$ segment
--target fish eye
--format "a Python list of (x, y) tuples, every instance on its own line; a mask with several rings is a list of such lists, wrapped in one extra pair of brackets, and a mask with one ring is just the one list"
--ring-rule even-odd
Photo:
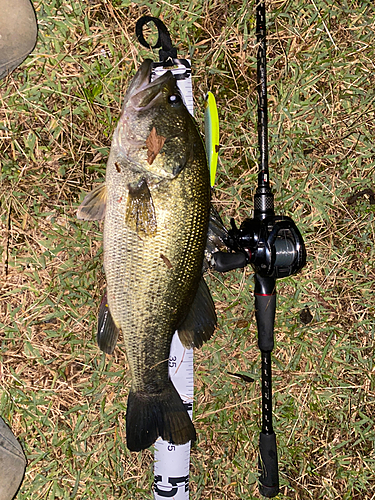
[(174, 108), (174, 106), (178, 106), (182, 103), (182, 99), (180, 95), (178, 94), (172, 94), (168, 96), (168, 100), (169, 104), (171, 104)]

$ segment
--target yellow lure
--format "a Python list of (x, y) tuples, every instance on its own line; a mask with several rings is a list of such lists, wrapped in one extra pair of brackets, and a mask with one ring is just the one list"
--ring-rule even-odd
[(206, 149), (210, 174), (210, 179), (211, 187), (214, 186), (217, 168), (219, 145), (219, 125), (218, 112), (215, 98), (212, 92), (208, 92), (205, 98), (205, 137)]

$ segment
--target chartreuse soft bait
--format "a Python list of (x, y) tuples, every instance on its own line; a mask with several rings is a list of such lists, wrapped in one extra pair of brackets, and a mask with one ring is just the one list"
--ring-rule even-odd
[(219, 145), (219, 125), (218, 112), (215, 98), (212, 92), (208, 92), (205, 98), (205, 137), (206, 149), (210, 174), (210, 181), (211, 187), (214, 186), (217, 168)]

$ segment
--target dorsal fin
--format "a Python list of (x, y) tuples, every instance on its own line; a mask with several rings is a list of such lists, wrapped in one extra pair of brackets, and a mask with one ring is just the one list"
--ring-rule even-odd
[(178, 328), (178, 335), (183, 345), (188, 348), (195, 347), (200, 348), (205, 341), (209, 340), (213, 333), (217, 323), (217, 319), (214, 304), (208, 288), (202, 276), (199, 285), (198, 290), (195, 297), (189, 312), (185, 319)]

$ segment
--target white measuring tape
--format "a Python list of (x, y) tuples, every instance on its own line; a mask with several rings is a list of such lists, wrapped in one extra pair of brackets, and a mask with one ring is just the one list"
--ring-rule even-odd
[[(155, 500), (161, 500), (167, 498), (172, 498), (176, 500), (189, 500), (189, 494), (190, 441), (183, 445), (174, 445), (160, 438), (155, 442), (154, 465), (154, 492)], [(172, 341), (169, 360), (169, 371), (170, 377), (188, 411), (190, 418), (192, 418), (194, 388), (193, 371), (193, 349), (186, 349), (182, 345), (176, 332)]]
[[(169, 497), (175, 500), (189, 500), (189, 492), (190, 442), (183, 445), (174, 445), (160, 438), (155, 442), (154, 465), (154, 494), (155, 500), (164, 500)], [(193, 349), (187, 349), (182, 345), (176, 331), (173, 337), (170, 350), (169, 365), (169, 375), (185, 406), (192, 420), (194, 390), (193, 363)], [(184, 60), (176, 60), (176, 64), (172, 68), (160, 66), (153, 68), (151, 75), (151, 82), (169, 70), (177, 77), (177, 85), (188, 110), (193, 116), (193, 99), (190, 61)]]

